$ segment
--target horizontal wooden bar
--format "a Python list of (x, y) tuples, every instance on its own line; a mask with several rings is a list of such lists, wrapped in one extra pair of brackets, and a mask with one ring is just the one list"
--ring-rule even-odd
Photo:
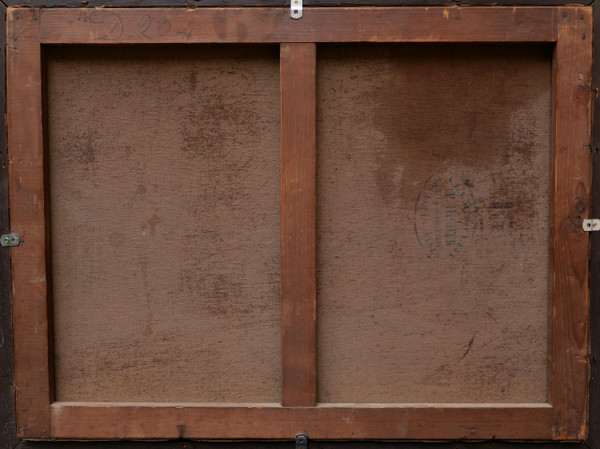
[[(68, 7), (85, 7), (89, 8), (98, 7), (186, 7), (284, 7), (289, 5), (289, 0), (113, 0), (109, 2), (105, 0), (5, 0), (2, 2), (8, 6), (24, 6), (45, 8)], [(503, 0), (499, 1), (493, 0), (342, 0), (304, 0), (304, 6), (328, 7), (335, 6), (442, 6), (446, 5), (479, 6), (489, 5), (498, 6), (560, 6), (566, 4), (565, 0)], [(576, 3), (583, 5), (591, 5), (593, 0), (584, 0)]]
[(160, 406), (111, 403), (107, 404), (59, 403), (51, 405), (52, 437), (72, 439), (148, 439), (165, 438), (216, 439), (292, 439), (299, 433), (306, 433), (310, 439), (340, 440), (345, 439), (463, 439), (467, 440), (490, 439), (549, 439), (552, 433), (551, 419), (552, 408), (545, 404), (525, 405), (448, 407), (443, 405), (411, 407), (377, 406), (367, 407), (356, 404), (351, 407), (320, 406), (291, 408), (274, 406), (205, 407), (201, 406), (176, 405)]
[[(240, 43), (319, 42), (544, 42), (555, 41), (557, 37), (556, 10), (549, 7), (468, 7), (423, 7), (383, 8), (305, 8), (303, 18), (299, 20), (290, 19), (289, 8), (262, 8), (136, 9), (105, 8), (101, 9), (50, 9), (41, 11), (41, 41), (45, 44), (101, 44)], [(9, 17), (16, 9), (9, 8)]]
[[(11, 448), (16, 449), (90, 449), (90, 445), (95, 449), (290, 449), (291, 442), (287, 440), (275, 441), (227, 441), (223, 442), (187, 440), (153, 441), (141, 441), (104, 441), (100, 442), (80, 441), (68, 441), (54, 442), (22, 441)], [(566, 446), (562, 442), (540, 443), (528, 443), (508, 441), (478, 442), (430, 442), (398, 441), (394, 442), (384, 441), (334, 441), (312, 440), (309, 442), (311, 449), (467, 449), (588, 449), (594, 446), (588, 446), (584, 443), (570, 443)]]

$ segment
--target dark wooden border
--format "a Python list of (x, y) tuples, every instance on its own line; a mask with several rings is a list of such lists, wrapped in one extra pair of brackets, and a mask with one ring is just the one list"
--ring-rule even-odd
[[(291, 441), (269, 442), (201, 442), (189, 440), (176, 440), (178, 441), (146, 442), (135, 441), (103, 442), (21, 442), (11, 449), (295, 449), (295, 443)], [(594, 449), (594, 447), (583, 443), (520, 443), (499, 441), (467, 443), (458, 441), (442, 443), (414, 442), (331, 442), (308, 440), (308, 449)]]
[[(0, 251), (0, 449), (12, 449), (18, 442), (15, 429), (13, 367), (14, 363), (13, 354), (12, 317), (11, 297), (10, 292), (11, 286), (9, 265), (10, 261), (8, 251)], [(0, 10), (2, 17), (0, 21), (0, 101), (3, 111), (0, 115), (0, 233), (9, 233), (8, 185), (7, 180), (7, 148), (5, 108), (6, 99), (5, 90), (5, 19), (6, 7), (1, 3)]]
[[(590, 449), (600, 449), (600, 233), (593, 233), (591, 241), (590, 281), (590, 311), (591, 369), (589, 393), (590, 400), (589, 405), (589, 420), (590, 424), (586, 444)], [(592, 133), (593, 168), (592, 187), (592, 208), (591, 212), (593, 216), (600, 216), (600, 99), (599, 95), (600, 87), (600, 0), (596, 0), (593, 5), (594, 35), (593, 60), (593, 81), (594, 95)]]
[[(14, 394), (12, 374), (12, 340), (8, 252), (0, 249), (0, 449), (206, 449), (216, 447), (222, 449), (292, 449), (294, 442), (268, 443), (263, 442), (243, 443), (200, 443), (183, 440), (168, 442), (101, 442), (87, 443), (65, 442), (58, 443), (40, 442), (19, 442), (14, 433)], [(404, 449), (518, 449), (600, 449), (600, 355), (600, 325), (591, 326), (592, 351), (591, 355), (590, 420), (589, 436), (586, 443), (565, 443), (526, 444), (498, 442), (482, 443), (326, 443), (311, 441), (308, 445), (316, 449), (389, 449), (398, 447)], [(43, 7), (120, 6), (124, 7), (147, 6), (259, 6), (281, 6), (284, 2), (279, 0), (76, 0), (8, 0), (0, 3), (0, 8), (4, 14), (6, 5), (29, 5)], [(449, 0), (363, 0), (331, 1), (305, 0), (306, 5), (403, 5), (489, 4), (512, 5), (557, 5), (570, 3), (565, 0), (496, 1), (492, 0), (467, 1)], [(591, 280), (591, 323), (600, 324), (600, 235), (594, 234), (592, 239)], [(0, 114), (0, 229), (5, 233), (8, 229), (8, 218), (5, 123), (4, 114)], [(600, 120), (596, 120), (593, 127), (594, 175), (593, 192), (600, 192)], [(600, 117), (600, 105), (597, 92), (600, 87), (600, 45), (596, 44), (594, 50), (594, 87), (596, 92), (595, 117)], [(593, 197), (592, 211), (594, 216), (600, 215), (600, 194), (596, 193)], [(600, 5), (598, 0), (593, 4), (595, 22), (600, 24)], [(5, 104), (5, 88), (4, 77), (0, 75), (0, 101)], [(4, 21), (1, 22), (0, 47), (4, 55)], [(595, 42), (600, 41), (597, 27), (594, 32)], [(4, 58), (0, 58), (0, 66), (4, 71)], [(587, 0), (579, 4), (592, 4)]]
[[(4, 0), (5, 6), (60, 7), (93, 7), (100, 6), (123, 7), (171, 7), (190, 6), (197, 7), (220, 6), (229, 7), (234, 6), (263, 7), (270, 6), (279, 7), (289, 5), (289, 0)], [(470, 6), (488, 6), (492, 5), (505, 6), (557, 6), (569, 4), (586, 5), (592, 4), (594, 0), (584, 0), (573, 2), (569, 2), (565, 0), (428, 0), (304, 0), (304, 6), (447, 6), (451, 5)]]
[[(25, 244), (11, 250), (15, 371), (17, 434), (28, 439), (146, 439), (187, 437), (210, 439), (236, 438), (289, 439), (302, 432), (318, 439), (482, 439), (583, 440), (586, 435), (588, 364), (588, 276), (589, 234), (581, 229), (582, 214), (589, 208), (592, 9), (588, 7), (456, 7), (308, 8), (303, 21), (292, 21), (286, 8), (125, 9), (8, 8), (7, 66), (8, 138), (10, 147), (9, 188), (11, 207), (11, 231), (19, 233)], [(381, 405), (371, 404), (322, 404), (315, 408), (315, 351), (314, 347), (315, 295), (315, 142), (314, 45), (301, 42), (554, 42), (554, 121), (553, 264), (552, 325), (549, 403), (531, 404)], [(48, 297), (46, 261), (46, 237), (42, 116), (42, 69), (41, 52), (43, 44), (150, 44), (282, 42), (282, 131), (281, 135), (282, 211), (283, 406), (230, 405), (221, 407), (186, 404), (69, 403), (53, 402), (50, 384)], [(148, 25), (142, 31), (139, 18), (148, 18)], [(300, 90), (300, 103), (288, 94)], [(240, 23), (244, 24), (244, 33), (238, 32)]]

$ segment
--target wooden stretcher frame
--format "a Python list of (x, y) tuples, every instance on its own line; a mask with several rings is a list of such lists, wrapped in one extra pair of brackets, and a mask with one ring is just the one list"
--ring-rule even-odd
[[(306, 8), (302, 20), (290, 20), (289, 8), (115, 9), (59, 9), (9, 8), (7, 12), (7, 92), (10, 216), (11, 231), (20, 235), (24, 244), (11, 250), (17, 430), (22, 439), (289, 439), (302, 432), (314, 439), (476, 439), (585, 440), (587, 432), (587, 407), (589, 372), (589, 303), (588, 280), (589, 239), (580, 222), (589, 215), (591, 175), (590, 134), (591, 115), (592, 15), (591, 7), (563, 6), (559, 7), (466, 7)], [(551, 272), (552, 285), (547, 404), (318, 404), (316, 390), (316, 196), (315, 187), (316, 145), (316, 45), (321, 42), (536, 42), (553, 44), (553, 166)], [(44, 122), (44, 46), (58, 44), (143, 45), (176, 43), (279, 43), (281, 47), (281, 212), (282, 404), (238, 404), (234, 405), (57, 402), (53, 401), (50, 280), (48, 274), (49, 245)]]

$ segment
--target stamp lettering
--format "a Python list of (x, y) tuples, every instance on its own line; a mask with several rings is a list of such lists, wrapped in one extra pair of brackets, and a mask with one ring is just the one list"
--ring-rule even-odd
[(414, 227), (416, 236), (421, 247), (425, 249), (427, 257), (435, 259), (444, 257), (455, 258), (459, 256), (474, 237), (477, 227), (477, 209), (475, 199), (471, 190), (472, 182), (459, 177), (435, 174), (425, 182), (423, 189), (419, 192), (414, 209)]

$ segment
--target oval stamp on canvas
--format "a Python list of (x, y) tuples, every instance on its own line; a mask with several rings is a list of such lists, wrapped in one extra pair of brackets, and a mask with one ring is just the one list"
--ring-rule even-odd
[(472, 185), (470, 181), (457, 176), (449, 176), (436, 173), (427, 180), (417, 197), (414, 210), (415, 218), (414, 224), (416, 236), (421, 247), (425, 249), (428, 258), (456, 258), (461, 254), (474, 237), (477, 227), (477, 208), (474, 195), (471, 190)]

